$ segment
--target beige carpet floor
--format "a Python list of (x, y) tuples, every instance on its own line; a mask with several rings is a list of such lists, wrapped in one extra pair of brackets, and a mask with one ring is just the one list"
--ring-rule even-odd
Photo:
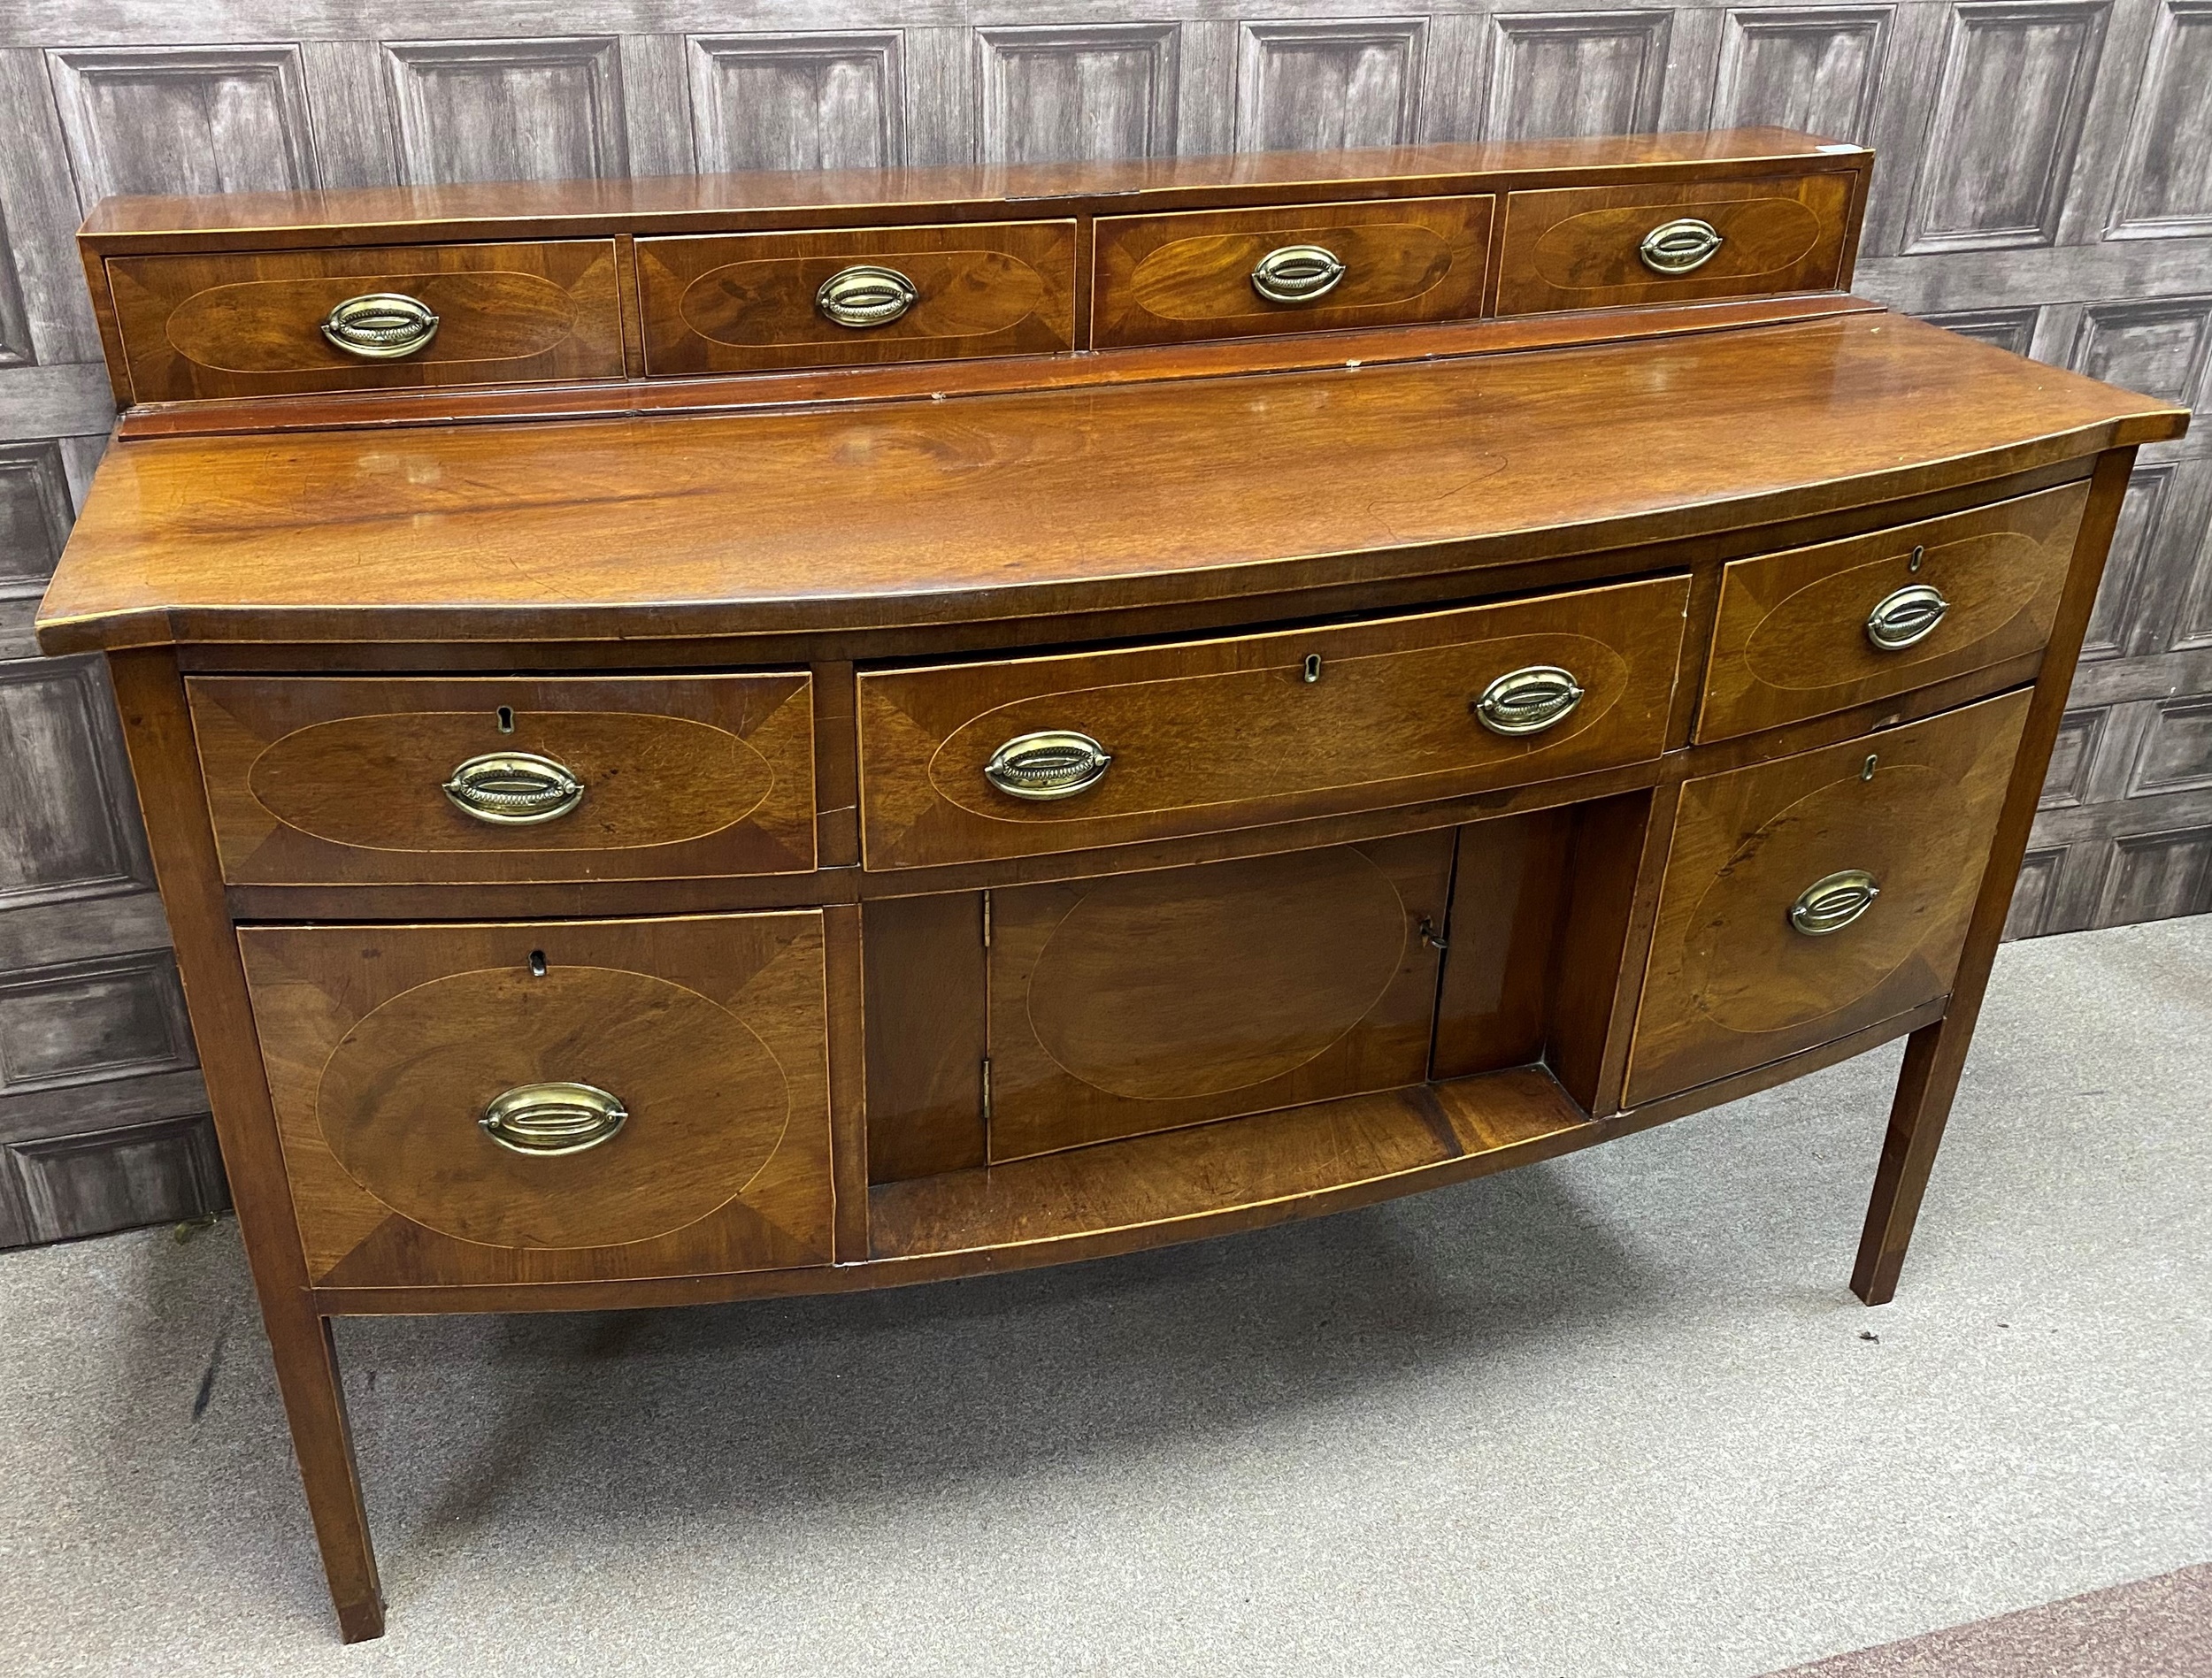
[(1881, 1131), (1893, 1051), (1575, 1158), (1299, 1226), (1087, 1266), (879, 1294), (623, 1316), (350, 1320), (338, 1330), (392, 1614), (387, 1639), (349, 1650), (335, 1642), (233, 1225), (180, 1243), (162, 1230), (0, 1256), (0, 1674), (1507, 1674), (1513, 1678), (1747, 1678), (2212, 1560), (2212, 917), (2009, 946), (1896, 1305), (1868, 1312), (1844, 1288)]

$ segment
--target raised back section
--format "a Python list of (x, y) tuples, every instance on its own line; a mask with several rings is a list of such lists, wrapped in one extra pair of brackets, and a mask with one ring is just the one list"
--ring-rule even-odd
[(106, 201), (80, 236), (126, 433), (685, 407), (1160, 376), (1525, 347), (1682, 328), (1689, 313), (1724, 326), (1832, 310), (1850, 281), (1872, 154), (1779, 130), (1041, 167), (794, 173)]

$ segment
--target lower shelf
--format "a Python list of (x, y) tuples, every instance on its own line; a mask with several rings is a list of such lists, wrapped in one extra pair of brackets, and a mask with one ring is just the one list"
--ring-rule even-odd
[(1011, 1247), (1002, 1260), (1009, 1268), (1160, 1244), (1162, 1225), (1189, 1220), (1193, 1237), (1256, 1227), (1496, 1170), (1579, 1146), (1599, 1130), (1542, 1067), (1526, 1067), (1142, 1136), (1016, 1161), (876, 1185), (871, 1192), (872, 1257), (895, 1261)]

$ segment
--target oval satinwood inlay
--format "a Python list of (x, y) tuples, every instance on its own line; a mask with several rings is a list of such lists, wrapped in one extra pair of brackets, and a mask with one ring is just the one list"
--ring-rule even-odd
[(438, 273), (252, 280), (210, 287), (186, 298), (168, 317), (165, 330), (171, 345), (189, 362), (212, 370), (241, 373), (280, 373), (324, 370), (336, 364), (357, 365), (326, 341), (320, 330), (333, 306), (359, 293), (403, 292), (436, 313), (440, 323), (434, 339), (407, 359), (410, 365), (520, 360), (546, 354), (571, 338), (576, 326), (577, 303), (568, 291), (543, 275), (502, 270)]
[[(1532, 249), (1531, 264), (1547, 284), (1564, 291), (1640, 283), (1657, 286), (1721, 280), (1740, 280), (1784, 271), (1805, 258), (1818, 244), (1824, 229), (1820, 216), (1797, 198), (1777, 196), (1675, 205), (1613, 205), (1569, 217), (1546, 230)], [(1640, 244), (1657, 218), (1694, 218), (1718, 224), (1724, 241), (1709, 260), (1679, 277), (1653, 273), (1639, 258)]]
[(1908, 571), (1903, 553), (1823, 577), (1783, 598), (1759, 623), (1744, 648), (1745, 664), (1765, 685), (1784, 691), (1815, 690), (1864, 677), (1870, 670), (1886, 667), (1868, 647), (1863, 627), (1870, 608), (1898, 586), (1939, 575), (1950, 605), (1942, 620), (1942, 640), (1914, 658), (1967, 649), (2004, 630), (2031, 606), (2047, 581), (2047, 571), (2037, 563), (2041, 546), (2026, 533), (2001, 530), (1944, 544), (1930, 551), (1931, 563), (1921, 572)]
[(1340, 848), (1113, 878), (1094, 886), (1051, 933), (1030, 977), (1027, 1013), (1040, 1045), (1070, 1075), (1106, 1092), (1133, 1100), (1171, 1100), (1222, 1093), (1262, 1084), (1308, 1064), (1352, 1031), (1381, 999), (1395, 977), (1407, 944), (1407, 910), (1391, 880), (1356, 848)]
[(1452, 270), (1452, 247), (1436, 230), (1409, 222), (1247, 233), (1194, 234), (1166, 242), (1138, 262), (1129, 280), (1131, 297), (1145, 311), (1162, 319), (1202, 320), (1281, 314), (1286, 307), (1253, 290), (1248, 276), (1275, 247), (1310, 244), (1325, 248), (1345, 264), (1344, 279), (1311, 300), (1315, 306), (1379, 307), (1408, 303), (1440, 285)]
[[(918, 300), (896, 317), (868, 330), (871, 338), (967, 340), (989, 336), (1019, 326), (1044, 305), (1048, 293), (1044, 277), (1028, 263), (1005, 251), (971, 249), (871, 253), (866, 263), (896, 270), (914, 288)], [(824, 319), (817, 311), (816, 295), (822, 283), (851, 264), (841, 258), (807, 262), (776, 257), (737, 262), (710, 269), (686, 286), (677, 307), (685, 326), (710, 342), (741, 349), (852, 338), (852, 330)]]
[[(370, 1194), (403, 1216), (457, 1238), (503, 1246), (572, 1248), (641, 1241), (696, 1222), (738, 1195), (776, 1150), (788, 1121), (789, 1094), (781, 1068), (759, 1037), (726, 1008), (691, 989), (645, 973), (556, 962), (536, 976), (526, 966), (453, 974), (401, 992), (355, 1023), (329, 1056), (315, 1094), (319, 1128), (341, 1164)], [(488, 1139), (480, 1123), (489, 1102), (518, 1086), (565, 1081), (613, 1092), (627, 1114), (618, 1135), (585, 1152), (528, 1158)]]
[[(331, 843), (394, 851), (546, 852), (637, 847), (695, 840), (733, 825), (761, 806), (774, 785), (774, 771), (758, 750), (729, 731), (692, 719), (644, 712), (529, 711), (520, 713), (517, 734), (501, 736), (488, 708), (479, 711), (365, 714), (309, 725), (275, 739), (253, 762), (247, 781), (255, 799), (280, 822)], [(443, 790), (459, 763), (507, 747), (532, 748), (570, 771), (586, 790), (580, 802), (557, 822), (509, 826), (472, 820), (454, 807)]]
[[(1733, 1032), (1755, 1034), (1792, 1028), (1853, 1006), (1915, 956), (1927, 924), (1946, 919), (1939, 911), (1948, 894), (1977, 890), (1979, 872), (1960, 877), (1955, 855), (1926, 836), (1966, 831), (1972, 822), (1959, 785), (1922, 764), (1881, 766), (1872, 785), (1856, 769), (1796, 801), (1738, 842), (1729, 865), (1704, 893), (1688, 929), (1684, 977), (1703, 1014)], [(1880, 883), (1880, 910), (1833, 936), (1807, 938), (1793, 925), (1789, 911), (1812, 878), (1832, 870), (1863, 869)]]

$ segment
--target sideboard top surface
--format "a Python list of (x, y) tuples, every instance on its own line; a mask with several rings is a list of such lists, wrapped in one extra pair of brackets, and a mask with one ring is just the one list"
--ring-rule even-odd
[(1187, 602), (1413, 577), (1719, 532), (1984, 480), (2179, 433), (2185, 412), (1893, 314), (1870, 313), (1676, 338), (1401, 364), (778, 411), (142, 440), (111, 449), (43, 604), (38, 633), (50, 652), (181, 641), (560, 640), (839, 632)]
[(1041, 165), (749, 172), (736, 174), (109, 198), (96, 207), (81, 230), (87, 248), (108, 253), (366, 244), (426, 238), (683, 232), (704, 223), (716, 231), (791, 225), (1146, 211), (1178, 207), (1179, 201), (1294, 203), (1320, 196), (1388, 196), (1485, 188), (1510, 175), (1515, 188), (1542, 187), (1554, 172), (1588, 185), (1686, 175), (1710, 180), (1780, 167), (1863, 168), (1870, 152), (1778, 127), (1658, 134)]

